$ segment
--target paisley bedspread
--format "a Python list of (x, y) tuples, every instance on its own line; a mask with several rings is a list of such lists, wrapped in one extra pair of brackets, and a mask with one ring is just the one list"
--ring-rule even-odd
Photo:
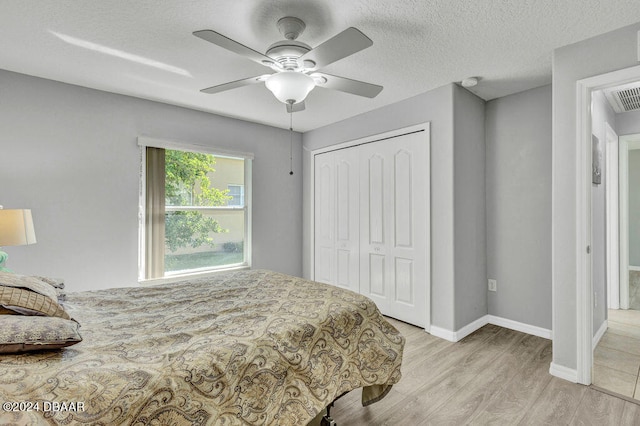
[[(381, 315), (373, 302), (358, 294), (331, 286), (265, 270), (243, 270), (166, 285), (116, 289), (68, 294), (66, 308), (81, 325), (82, 343), (58, 351), (13, 355), (0, 355), (0, 401), (40, 402), (40, 411), (0, 412), (0, 424), (61, 424), (145, 425), (149, 424), (242, 425), (305, 425), (322, 409), (340, 395), (357, 388), (380, 389), (399, 381), (404, 339)], [(42, 407), (47, 403), (68, 404), (64, 410), (43, 412)]]

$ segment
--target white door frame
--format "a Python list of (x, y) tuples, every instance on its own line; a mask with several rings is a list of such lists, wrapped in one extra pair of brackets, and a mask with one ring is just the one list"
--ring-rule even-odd
[(608, 122), (605, 122), (606, 169), (605, 171), (606, 195), (606, 238), (607, 304), (609, 309), (619, 309), (620, 305), (620, 263), (619, 220), (619, 182), (619, 145), (618, 136)]
[(591, 192), (592, 188), (591, 147), (592, 124), (591, 119), (591, 95), (593, 91), (628, 83), (640, 80), (640, 65), (580, 80), (576, 84), (576, 159), (577, 157), (575, 184), (576, 192), (576, 238), (575, 245), (576, 267), (576, 345), (577, 349), (576, 360), (577, 382), (586, 385), (591, 384), (591, 373), (593, 362), (593, 284), (591, 278)]
[(640, 149), (640, 134), (626, 135), (620, 137), (619, 151), (620, 159), (619, 181), (620, 187), (620, 255), (619, 270), (620, 276), (619, 309), (629, 309), (630, 305), (629, 294), (629, 271), (630, 267), (629, 256), (629, 217), (627, 213), (629, 204), (629, 189), (628, 180), (629, 176), (628, 161), (629, 151)]

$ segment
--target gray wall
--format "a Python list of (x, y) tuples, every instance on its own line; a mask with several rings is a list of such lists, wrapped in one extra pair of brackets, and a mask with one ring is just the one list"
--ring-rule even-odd
[(302, 210), (301, 135), (295, 134), (294, 168), (297, 174), (289, 176), (289, 133), (284, 130), (125, 96), (107, 93), (0, 70), (0, 156), (0, 204), (8, 208), (32, 208), (38, 244), (4, 249), (10, 254), (9, 267), (20, 273), (64, 277), (70, 290), (89, 290), (109, 287), (137, 285), (139, 156), (136, 137), (143, 135), (254, 153), (253, 184), (253, 266), (301, 275)]
[(635, 110), (637, 111), (633, 111), (617, 114), (616, 115), (616, 122), (617, 130), (619, 135), (626, 135), (640, 133), (640, 110)]
[[(485, 102), (465, 89), (454, 85), (454, 211), (455, 215), (454, 230), (455, 319), (454, 330), (458, 330), (487, 314), (487, 280), (485, 183)], [(432, 250), (439, 250), (435, 243)]]
[(310, 246), (311, 216), (311, 204), (310, 195), (313, 178), (310, 174), (311, 151), (323, 147), (425, 122), (431, 122), (431, 298), (432, 325), (454, 331), (454, 287), (453, 204), (453, 101), (454, 85), (448, 85), (388, 106), (321, 128), (303, 134), (303, 169), (305, 173), (303, 184), (303, 212), (304, 260), (303, 273), (305, 277), (311, 276), (309, 263), (312, 251)]
[(497, 280), (497, 292), (488, 292), (488, 310), (489, 314), (551, 330), (551, 131), (551, 86), (544, 86), (487, 102), (486, 112), (486, 194), (487, 216), (487, 277)]
[(598, 138), (602, 152), (601, 175), (601, 184), (597, 185), (592, 183), (591, 201), (592, 205), (592, 229), (591, 233), (592, 243), (592, 279), (595, 304), (593, 310), (593, 330), (594, 336), (607, 318), (606, 258), (606, 176), (607, 172), (606, 165), (607, 160), (606, 153), (606, 122), (616, 131), (616, 117), (614, 112), (602, 91), (595, 91), (592, 95), (592, 134)]
[(628, 218), (629, 222), (629, 266), (640, 267), (640, 149), (629, 150), (628, 162), (629, 168), (628, 182), (629, 194), (628, 204), (629, 212)]
[(552, 168), (553, 174), (552, 212), (553, 230), (552, 245), (553, 278), (553, 363), (557, 366), (575, 370), (577, 366), (577, 347), (576, 343), (577, 325), (576, 296), (576, 229), (575, 225), (576, 211), (576, 169), (578, 159), (576, 153), (576, 82), (584, 78), (638, 65), (638, 39), (639, 23), (590, 39), (554, 50), (553, 57), (553, 123)]

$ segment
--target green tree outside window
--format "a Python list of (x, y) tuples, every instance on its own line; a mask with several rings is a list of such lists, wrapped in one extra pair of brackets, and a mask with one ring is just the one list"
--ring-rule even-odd
[[(170, 206), (225, 206), (232, 197), (227, 189), (223, 190), (213, 187), (207, 174), (215, 172), (215, 156), (207, 154), (170, 150), (165, 151), (165, 205)], [(165, 236), (167, 246), (172, 253), (181, 248), (189, 246), (195, 248), (206, 244), (213, 247), (214, 241), (210, 234), (228, 232), (228, 230), (222, 228), (214, 218), (204, 216), (201, 212), (189, 210), (167, 212), (165, 220)]]

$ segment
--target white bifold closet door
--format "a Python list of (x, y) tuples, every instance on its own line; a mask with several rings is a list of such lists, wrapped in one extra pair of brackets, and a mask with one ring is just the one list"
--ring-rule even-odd
[(361, 146), (360, 217), (360, 292), (374, 300), (382, 312), (392, 317), (420, 326), (426, 326), (426, 292), (429, 287), (427, 247), (428, 190), (429, 178), (428, 145), (424, 142), (425, 133), (414, 133), (400, 137)]
[(346, 149), (315, 156), (315, 204), (316, 208), (315, 225), (315, 280), (336, 285), (359, 293), (359, 196), (359, 161), (357, 149)]
[(374, 300), (383, 314), (423, 327), (427, 325), (429, 280), (429, 155), (428, 132), (417, 132), (321, 154), (315, 155), (315, 247), (314, 270), (316, 280), (348, 288), (365, 295)]

